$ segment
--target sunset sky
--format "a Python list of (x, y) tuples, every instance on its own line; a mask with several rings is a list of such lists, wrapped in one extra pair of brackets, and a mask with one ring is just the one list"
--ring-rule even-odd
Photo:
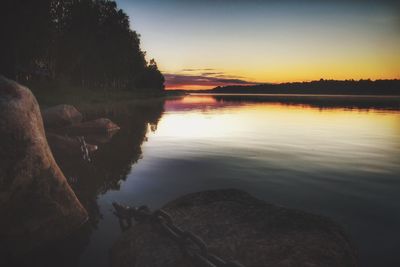
[(375, 79), (400, 78), (400, 4), (390, 0), (372, 1), (333, 1), (249, 0), (245, 1), (233, 0), (204, 0), (200, 1), (182, 0), (117, 0), (118, 5), (130, 16), (132, 28), (141, 34), (142, 47), (147, 53), (147, 59), (154, 58), (167, 79), (166, 86), (170, 89), (208, 89), (219, 85), (236, 84), (272, 83), (323, 79)]

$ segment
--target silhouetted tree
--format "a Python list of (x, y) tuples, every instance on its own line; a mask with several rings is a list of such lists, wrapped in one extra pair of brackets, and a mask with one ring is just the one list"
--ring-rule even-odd
[(115, 1), (101, 0), (43, 0), (39, 1), (19, 0), (12, 1), (8, 0), (10, 14), (9, 18), (12, 27), (9, 31), (11, 38), (9, 43), (1, 52), (12, 55), (2, 64), (1, 72), (19, 80), (28, 80), (33, 79), (35, 75), (45, 75), (52, 79), (86, 87), (103, 88), (124, 88), (134, 90), (160, 91), (164, 89), (164, 79), (154, 60), (147, 64), (144, 53), (140, 47), (140, 36), (130, 28), (129, 16), (118, 8)]
[(1, 55), (2, 53), (1, 73), (12, 79), (17, 79), (18, 74), (26, 75), (31, 75), (35, 74), (35, 66), (42, 66), (47, 56), (46, 50), (51, 38), (50, 0), (33, 1), (25, 0), (6, 0), (1, 6), (2, 30), (2, 42)]
[(144, 88), (142, 89), (152, 88), (158, 91), (160, 91), (164, 90), (164, 82), (165, 80), (163, 76), (159, 70), (157, 65), (154, 59), (152, 59), (149, 64), (142, 72), (138, 74), (135, 78), (134, 84), (136, 88)]

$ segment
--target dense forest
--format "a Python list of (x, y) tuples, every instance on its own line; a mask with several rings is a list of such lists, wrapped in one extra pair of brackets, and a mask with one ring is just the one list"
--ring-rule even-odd
[(2, 62), (0, 68), (1, 74), (7, 77), (24, 83), (34, 80), (55, 81), (59, 83), (89, 88), (125, 89), (141, 91), (145, 90), (155, 92), (164, 90), (164, 78), (153, 59), (147, 62), (145, 58), (145, 52), (140, 49), (140, 35), (131, 29), (129, 18), (125, 12), (118, 8), (115, 1), (101, 0), (42, 0), (38, 1), (26, 0), (6, 0), (7, 4), (1, 13), (6, 32), (1, 51)]
[(350, 95), (400, 95), (400, 80), (378, 80), (374, 81), (368, 80), (346, 80), (342, 81), (336, 80), (324, 80), (322, 79), (318, 81), (285, 83), (275, 84), (262, 84), (247, 86), (229, 86), (217, 87), (211, 90), (203, 91), (200, 92), (217, 93), (237, 93), (241, 94), (245, 93), (258, 94), (301, 94)]

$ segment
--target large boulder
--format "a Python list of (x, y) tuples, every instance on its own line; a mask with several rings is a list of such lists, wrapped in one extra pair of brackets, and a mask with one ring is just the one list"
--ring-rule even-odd
[[(190, 231), (204, 240), (211, 252), (225, 260), (236, 260), (248, 267), (264, 266), (283, 267), (308, 267), (315, 266), (334, 267), (356, 266), (357, 262), (354, 250), (348, 239), (340, 227), (329, 219), (297, 210), (289, 209), (266, 203), (238, 190), (220, 190), (201, 192), (187, 195), (167, 204), (163, 209), (169, 213), (178, 227)], [(123, 234), (121, 238), (114, 244), (111, 253), (113, 267), (142, 267), (146, 266), (159, 267), (186, 267), (195, 266), (182, 252), (177, 243), (168, 237), (154, 225), (148, 222), (137, 224)]]
[(68, 184), (63, 174), (55, 162), (46, 140), (42, 119), (37, 102), (29, 89), (0, 76), (0, 209), (0, 257), (4, 259), (4, 255), (19, 255), (36, 250), (52, 241), (65, 237), (84, 224), (89, 216)]
[(42, 110), (42, 115), (45, 127), (48, 128), (55, 128), (64, 127), (79, 123), (82, 121), (83, 117), (82, 115), (74, 106), (62, 104)]

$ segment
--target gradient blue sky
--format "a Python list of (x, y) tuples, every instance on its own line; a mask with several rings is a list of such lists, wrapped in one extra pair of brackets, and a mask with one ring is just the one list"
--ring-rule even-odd
[(142, 47), (148, 54), (147, 58), (155, 58), (160, 68), (167, 78), (167, 87), (192, 89), (211, 88), (217, 85), (232, 84), (247, 84), (265, 82), (306, 81), (323, 78), (328, 79), (352, 79), (369, 78), (373, 79), (400, 78), (400, 5), (393, 1), (270, 1), (250, 0), (246, 1), (232, 0), (175, 1), (161, 0), (117, 0), (118, 5), (131, 17), (131, 27), (141, 35)]

